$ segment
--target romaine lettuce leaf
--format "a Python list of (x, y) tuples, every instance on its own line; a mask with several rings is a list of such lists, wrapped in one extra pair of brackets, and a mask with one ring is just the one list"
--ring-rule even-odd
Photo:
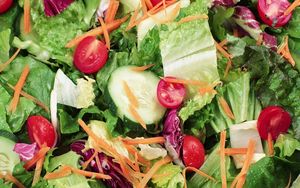
[(294, 138), (293, 137), (292, 135), (286, 134), (280, 134), (278, 137), (274, 146), (274, 148), (278, 148), (279, 150), (279, 156), (282, 157), (290, 157), (296, 150), (300, 151), (300, 142)]
[(72, 151), (70, 151), (62, 155), (50, 158), (48, 166), (46, 167), (47, 171), (51, 172), (53, 171), (62, 165), (66, 165), (71, 166), (77, 168), (79, 167), (79, 160), (81, 156)]
[(10, 54), (9, 55), (10, 49), (10, 38), (11, 30), (9, 29), (5, 29), (7, 30), (0, 31), (0, 66), (1, 68), (1, 64), (6, 62), (9, 58)]
[[(159, 177), (155, 178), (152, 178), (152, 183), (154, 183), (156, 188), (183, 188), (184, 184), (184, 180), (182, 175), (181, 174), (181, 167), (176, 165), (171, 164), (167, 164), (159, 168), (159, 169), (155, 174)], [(163, 174), (167, 174), (167, 176), (164, 176), (160, 177), (158, 176)]]

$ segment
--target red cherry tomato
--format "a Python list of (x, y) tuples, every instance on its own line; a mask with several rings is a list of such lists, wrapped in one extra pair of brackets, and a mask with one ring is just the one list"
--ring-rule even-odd
[(284, 15), (284, 11), (290, 6), (290, 4), (288, 0), (258, 0), (257, 8), (260, 17), (263, 22), (272, 27), (280, 27), (284, 25), (291, 19), (292, 13), (288, 14), (289, 15)]
[(163, 0), (151, 0), (152, 5), (155, 6)]
[(108, 51), (105, 45), (105, 44), (100, 41), (95, 37), (91, 36), (84, 38), (79, 44), (76, 49), (74, 55), (74, 64), (77, 69), (82, 72), (88, 74), (90, 74), (98, 72), (105, 64), (108, 58)]
[(27, 127), (29, 138), (32, 143), (36, 142), (38, 145), (42, 145), (45, 144), (49, 147), (53, 147), (56, 145), (57, 139), (57, 135), (56, 131), (54, 127), (47, 119), (42, 116), (30, 116), (27, 120)]
[(272, 137), (273, 140), (277, 140), (276, 139), (279, 135), (279, 134), (287, 132), (287, 131), (290, 126), (291, 122), (291, 118), (288, 112), (278, 106), (270, 106), (262, 110), (258, 118), (257, 124), (257, 128), (261, 138), (265, 140), (267, 140), (268, 136), (268, 133), (270, 133)]
[[(186, 94), (186, 90), (184, 85), (183, 84), (173, 83), (166, 82), (164, 79), (161, 79), (158, 84), (157, 89), (157, 98), (161, 105), (167, 108), (176, 108), (180, 106), (180, 105), (183, 101)], [(169, 78), (173, 78), (171, 77), (166, 77)]]
[(193, 167), (199, 169), (202, 165), (204, 162), (205, 156), (205, 152), (203, 144), (195, 137), (186, 135), (185, 137), (184, 135), (183, 146), (183, 161), (185, 165), (186, 166)]
[(6, 12), (12, 5), (13, 4), (13, 0), (0, 0), (0, 14)]

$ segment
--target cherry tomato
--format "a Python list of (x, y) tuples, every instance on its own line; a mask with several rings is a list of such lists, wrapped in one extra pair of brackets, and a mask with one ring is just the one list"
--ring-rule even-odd
[(151, 0), (152, 5), (155, 6), (163, 0)]
[(90, 74), (98, 72), (105, 64), (108, 58), (108, 51), (104, 43), (100, 41), (95, 37), (91, 36), (84, 38), (78, 45), (75, 51), (74, 56), (74, 64), (77, 69), (82, 72), (88, 74)]
[(13, 0), (0, 0), (0, 14), (6, 12), (12, 5), (13, 4)]
[(39, 146), (45, 144), (49, 147), (53, 147), (56, 145), (57, 139), (57, 135), (56, 131), (54, 127), (47, 119), (42, 116), (30, 116), (27, 120), (27, 127), (29, 138), (32, 143), (36, 142)]
[(270, 106), (262, 110), (258, 118), (257, 124), (257, 128), (261, 138), (265, 140), (267, 140), (268, 136), (268, 133), (270, 133), (272, 137), (273, 140), (277, 140), (276, 139), (279, 135), (279, 134), (287, 132), (287, 131), (290, 126), (291, 122), (291, 118), (288, 112), (278, 106)]
[(200, 141), (200, 140), (193, 136), (186, 135), (185, 137), (184, 135), (183, 146), (183, 161), (185, 165), (186, 166), (193, 167), (199, 169), (202, 165), (204, 162), (205, 156), (205, 152), (203, 144)]
[[(157, 89), (157, 98), (161, 105), (167, 108), (176, 108), (180, 106), (180, 105), (183, 101), (186, 94), (186, 90), (184, 85), (183, 84), (173, 83), (166, 82), (164, 79), (161, 79), (158, 84)], [(166, 77), (169, 78), (173, 78), (171, 77)]]
[(280, 27), (286, 24), (291, 18), (292, 14), (284, 15), (284, 11), (290, 6), (290, 4), (288, 0), (258, 0), (257, 8), (260, 17), (263, 22), (272, 27)]

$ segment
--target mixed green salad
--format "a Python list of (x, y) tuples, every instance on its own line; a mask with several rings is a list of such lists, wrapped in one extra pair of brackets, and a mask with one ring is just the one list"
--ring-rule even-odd
[(95, 188), (109, 187), (116, 188), (134, 188), (155, 187), (161, 188), (202, 187), (213, 188), (217, 187), (274, 188), (300, 188), (300, 11), (300, 0), (101, 0), (0, 0), (0, 187)]

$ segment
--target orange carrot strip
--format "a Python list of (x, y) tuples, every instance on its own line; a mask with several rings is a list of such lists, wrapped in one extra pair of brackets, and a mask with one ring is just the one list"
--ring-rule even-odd
[[(168, 14), (165, 12), (165, 17), (162, 19), (160, 19), (156, 17), (148, 12), (147, 15), (153, 19), (157, 24), (162, 24), (167, 23), (174, 20), (177, 16), (180, 10), (180, 4), (177, 4), (175, 8)], [(165, 11), (167, 10), (165, 9), (164, 9)]]
[(184, 168), (182, 173), (185, 181), (185, 183), (184, 187), (187, 188), (186, 179), (186, 171), (192, 171), (200, 175), (201, 176), (205, 177), (206, 178), (215, 182), (217, 182), (217, 180), (211, 176), (202, 171), (197, 169), (193, 167), (187, 167), (185, 168)]
[(133, 139), (123, 138), (122, 141), (126, 144), (131, 145), (146, 144), (161, 144), (165, 143), (165, 138), (163, 137), (153, 137), (149, 138), (139, 138)]
[(104, 22), (102, 17), (100, 17), (98, 18), (102, 27), (105, 41), (107, 48), (110, 49), (110, 39), (108, 30), (107, 26)]
[(112, 179), (111, 176), (100, 173), (99, 173), (88, 171), (81, 170), (70, 166), (67, 166), (73, 173), (85, 176), (86, 177), (101, 179)]
[(0, 65), (0, 73), (15, 59), (19, 53), (21, 49), (17, 49), (17, 51), (12, 55), (14, 56), (10, 57), (8, 61)]
[(52, 179), (56, 179), (68, 176), (73, 172), (68, 168), (69, 167), (63, 166), (61, 167), (60, 168), (60, 169), (56, 171), (51, 173), (47, 173), (44, 177), (44, 179), (48, 180)]
[[(103, 34), (104, 30), (102, 27), (97, 27), (79, 36), (78, 36), (67, 43), (65, 47), (67, 48), (71, 48), (79, 44), (80, 42), (80, 41), (89, 36), (97, 36)], [(129, 16), (128, 15), (120, 19), (115, 20), (112, 22), (107, 24), (107, 30), (110, 32), (116, 29), (123, 23), (127, 20)]]
[(158, 10), (162, 10), (161, 7), (162, 9), (163, 2), (161, 1), (151, 9), (148, 11), (148, 13), (153, 14), (157, 13)]
[(145, 1), (146, 0), (140, 0), (141, 2), (142, 10), (144, 15), (147, 14), (147, 10), (148, 12), (147, 7)]
[(129, 151), (128, 152), (135, 155), (136, 154), (138, 158), (138, 162), (147, 167), (151, 166), (150, 165), (150, 161), (146, 160), (144, 157), (139, 154), (134, 146), (126, 144), (125, 142), (124, 144), (125, 148)]
[(187, 80), (183, 79), (173, 78), (163, 77), (165, 78), (161, 78), (165, 80), (164, 81), (171, 83), (178, 83), (187, 85), (191, 85), (204, 86), (208, 85), (208, 83), (206, 82), (204, 82), (196, 80)]
[(246, 154), (247, 152), (247, 148), (225, 148), (225, 155), (235, 155)]
[(30, 70), (28, 63), (24, 68), (18, 81), (16, 85), (15, 86), (15, 90), (14, 95), (9, 106), (8, 110), (12, 112), (15, 112), (16, 109), (19, 101), (20, 93), (24, 84), (25, 84), (25, 82)]
[(111, 0), (109, 4), (105, 18), (105, 23), (109, 23), (113, 21), (115, 17), (118, 10), (119, 5), (119, 1)]
[(136, 110), (133, 105), (130, 105), (129, 107), (129, 111), (136, 121), (139, 122), (140, 125), (146, 130), (147, 130), (147, 127), (144, 121), (141, 116), (140, 116)]
[(268, 137), (267, 141), (268, 145), (268, 154), (269, 156), (273, 156), (274, 154), (274, 149), (272, 137), (271, 133), (268, 133)]
[(232, 66), (232, 62), (233, 61), (229, 60), (227, 62), (226, 68), (224, 74), (224, 78), (226, 78), (227, 77)]
[(260, 34), (257, 41), (256, 40), (256, 45), (261, 46), (263, 42), (263, 36), (264, 35)]
[(138, 100), (130, 88), (126, 81), (123, 81), (123, 88), (129, 101), (130, 101), (130, 103), (134, 108), (138, 108), (139, 104)]
[(28, 170), (44, 156), (46, 155), (46, 153), (51, 149), (48, 147), (42, 147), (34, 157), (30, 160), (25, 163), (23, 167), (27, 170)]
[(252, 159), (254, 154), (255, 148), (256, 141), (255, 143), (255, 141), (251, 139), (248, 144), (248, 148), (246, 156), (246, 159), (240, 172), (235, 178), (232, 183), (231, 186), (231, 188), (238, 187), (242, 187), (245, 182), (246, 178), (246, 175), (248, 171), (251, 164)]
[(14, 184), (19, 188), (25, 188), (25, 186), (17, 179), (12, 175), (8, 173), (6, 175), (2, 175), (0, 172), (0, 179), (3, 179)]
[(135, 71), (140, 72), (144, 71), (154, 66), (156, 64), (150, 64), (148, 65), (136, 67), (132, 67), (131, 71), (132, 70)]
[(222, 40), (219, 44), (221, 48), (222, 46), (222, 48), (229, 42), (227, 41), (229, 40), (226, 39)]
[[(35, 103), (47, 112), (50, 112), (49, 108), (42, 102), (36, 98), (31, 95), (27, 93), (22, 90), (21, 89), (20, 95), (34, 102)], [(11, 89), (15, 91), (15, 87), (9, 84), (7, 84)]]
[(215, 43), (216, 47), (219, 52), (225, 57), (229, 59), (231, 59), (233, 56), (226, 51), (216, 42)]
[(159, 168), (164, 165), (171, 162), (172, 161), (171, 157), (168, 156), (156, 162), (151, 168), (140, 182), (138, 186), (139, 187), (143, 188), (144, 186), (145, 188), (148, 182)]
[(126, 27), (126, 31), (127, 31), (134, 27), (136, 21), (138, 16), (139, 10), (139, 8), (137, 8), (134, 12), (130, 19), (128, 26)]
[(98, 153), (95, 151), (93, 155), (86, 161), (82, 164), (83, 169), (86, 169), (87, 167), (91, 162), (97, 155)]
[(287, 35), (284, 39), (283, 43), (280, 46), (277, 51), (277, 53), (282, 55), (292, 66), (295, 66), (295, 62), (291, 54), (290, 53), (288, 42), (288, 37)]
[(284, 15), (286, 16), (292, 12), (296, 7), (300, 5), (300, 0), (296, 0), (285, 10)]
[(237, 29), (233, 29), (233, 36), (238, 37), (239, 37), (238, 30)]
[(199, 91), (200, 94), (203, 95), (206, 93), (213, 94), (217, 94), (217, 92), (214, 88), (214, 87), (209, 86), (209, 87), (200, 88)]
[(223, 110), (227, 116), (231, 119), (235, 119), (234, 115), (230, 107), (226, 101), (223, 97), (220, 97), (219, 100), (219, 102)]
[(37, 161), (35, 170), (33, 179), (32, 186), (33, 186), (39, 181), (41, 174), (42, 170), (45, 157), (45, 155), (43, 156)]
[(24, 0), (24, 32), (27, 33), (25, 34), (30, 33), (31, 29), (31, 24), (30, 11), (31, 7), (30, 2), (30, 0)]
[(145, 0), (146, 5), (149, 11), (150, 10), (154, 7), (153, 6), (150, 0)]
[(226, 135), (226, 131), (222, 131), (220, 135), (220, 164), (221, 176), (222, 184), (222, 188), (226, 188), (227, 186), (226, 173), (225, 156), (225, 151)]
[(126, 169), (126, 165), (124, 157), (119, 154), (116, 150), (116, 149), (112, 147), (108, 144), (103, 139), (99, 137), (93, 132), (91, 130), (85, 123), (85, 122), (80, 119), (78, 119), (78, 123), (82, 128), (96, 143), (96, 144), (107, 152), (113, 155), (114, 158), (119, 161), (120, 165), (121, 168), (124, 173), (124, 176), (127, 180), (132, 181), (131, 175), (130, 177), (127, 167)]
[(196, 15), (188, 16), (183, 18), (178, 22), (176, 23), (180, 24), (196, 20), (203, 19), (208, 19), (208, 16), (204, 14), (202, 15)]

